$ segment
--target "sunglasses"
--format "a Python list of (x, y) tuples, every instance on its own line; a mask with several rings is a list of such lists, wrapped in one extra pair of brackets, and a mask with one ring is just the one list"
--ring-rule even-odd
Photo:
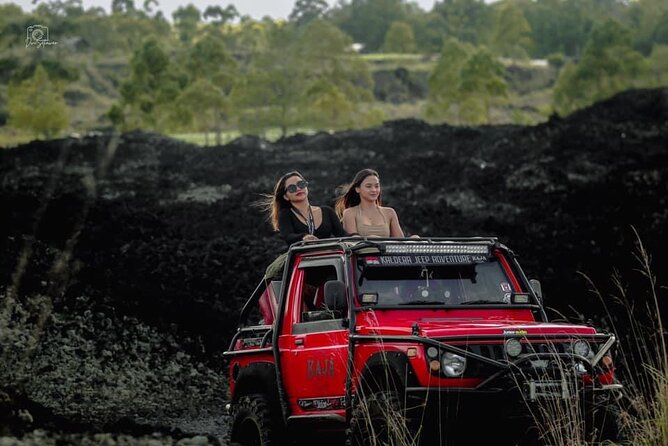
[(300, 180), (295, 184), (288, 185), (285, 189), (288, 193), (293, 193), (297, 192), (298, 189), (304, 189), (308, 186), (308, 182), (304, 180)]

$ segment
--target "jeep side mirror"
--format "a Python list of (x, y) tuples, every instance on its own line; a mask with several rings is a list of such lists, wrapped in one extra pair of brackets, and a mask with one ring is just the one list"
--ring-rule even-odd
[(328, 309), (334, 311), (343, 310), (346, 305), (346, 290), (344, 282), (337, 280), (330, 280), (325, 283), (324, 292), (324, 297), (325, 303)]
[(540, 281), (536, 279), (531, 279), (530, 278), (529, 283), (532, 289), (538, 298), (541, 304), (542, 304), (543, 301), (542, 288)]

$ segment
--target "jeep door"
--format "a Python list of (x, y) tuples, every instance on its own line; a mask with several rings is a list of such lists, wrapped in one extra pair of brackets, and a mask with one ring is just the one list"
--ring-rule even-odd
[(327, 281), (334, 280), (344, 281), (343, 257), (339, 255), (334, 256), (310, 258), (304, 257), (297, 259), (288, 292), (288, 303), (285, 308), (284, 321), (278, 341), (279, 345), (282, 375), (285, 389), (291, 408), (292, 415), (321, 415), (343, 410), (344, 403), (348, 348), (348, 329), (343, 325), (349, 309), (337, 313), (326, 308), (324, 301), (324, 286)]

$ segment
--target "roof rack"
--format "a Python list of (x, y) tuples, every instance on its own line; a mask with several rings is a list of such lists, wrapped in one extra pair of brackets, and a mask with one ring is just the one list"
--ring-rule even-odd
[(357, 251), (366, 247), (381, 247), (391, 244), (436, 244), (459, 243), (482, 245), (499, 246), (500, 244), (497, 237), (492, 236), (486, 237), (445, 237), (397, 238), (359, 237), (347, 237), (322, 239), (311, 241), (304, 241), (298, 242), (290, 246), (289, 251), (308, 251), (316, 249), (331, 248), (341, 248), (345, 250)]

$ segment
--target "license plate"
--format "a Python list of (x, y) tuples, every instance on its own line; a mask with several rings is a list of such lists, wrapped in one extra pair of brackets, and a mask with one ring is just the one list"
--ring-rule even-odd
[(538, 399), (569, 399), (571, 395), (569, 389), (567, 381), (563, 380), (558, 381), (531, 381), (526, 384), (526, 393), (530, 401), (534, 401)]

